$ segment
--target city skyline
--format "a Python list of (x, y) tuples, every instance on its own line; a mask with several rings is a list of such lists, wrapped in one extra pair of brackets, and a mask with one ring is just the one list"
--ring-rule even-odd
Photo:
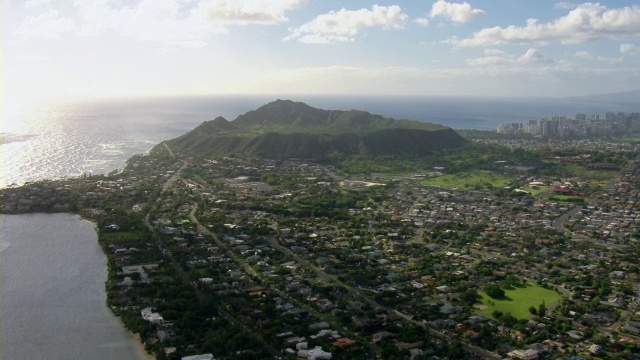
[(502, 123), (497, 128), (497, 133), (510, 135), (517, 134), (530, 134), (535, 136), (567, 138), (568, 137), (584, 137), (630, 133), (634, 133), (640, 131), (640, 113), (636, 112), (631, 113), (617, 112), (606, 112), (602, 118), (598, 113), (589, 114), (583, 113), (577, 113), (573, 118), (562, 115), (557, 115), (544, 117), (538, 120), (534, 119), (524, 122)]

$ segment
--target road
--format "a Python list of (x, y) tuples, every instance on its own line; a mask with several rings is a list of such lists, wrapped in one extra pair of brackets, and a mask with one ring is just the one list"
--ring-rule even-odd
[[(562, 304), (562, 300), (558, 300), (558, 301), (554, 303), (549, 305), (546, 309), (546, 315), (553, 315), (553, 313), (557, 307), (558, 307)], [(562, 293), (563, 297), (568, 299), (572, 299), (572, 295), (570, 291), (566, 289), (562, 286), (557, 284), (556, 288), (558, 291)]]
[(564, 225), (565, 221), (571, 216), (572, 216), (582, 209), (582, 207), (580, 206), (576, 206), (571, 209), (554, 220), (552, 224), (553, 226), (557, 231), (562, 233), (566, 235), (572, 235), (572, 232), (565, 228)]
[[(206, 296), (194, 283), (190, 281), (188, 274), (184, 270), (182, 266), (178, 263), (170, 252), (164, 251), (166, 248), (161, 236), (157, 233), (157, 229), (151, 224), (148, 212), (145, 218), (145, 224), (153, 235), (152, 238), (155, 240), (158, 247), (169, 261), (172, 267), (183, 283), (193, 289), (199, 301), (203, 301)], [(259, 342), (275, 359), (282, 359), (284, 356), (253, 329), (245, 325), (230, 314), (219, 304), (217, 311), (219, 315), (224, 318), (231, 324), (238, 326), (246, 333), (255, 340)], [(182, 170), (188, 166), (188, 162), (182, 160), (182, 166), (162, 185), (162, 193), (169, 189), (179, 177)], [(160, 203), (160, 197), (149, 201), (150, 204)], [(166, 143), (164, 145), (174, 159), (176, 157)], [(194, 205), (192, 212), (192, 219), (196, 208)], [(196, 222), (200, 229), (200, 224)], [(214, 235), (214, 240), (218, 240)]]
[(636, 292), (635, 301), (628, 305), (627, 309), (623, 311), (619, 319), (614, 323), (608, 327), (603, 327), (599, 330), (604, 333), (610, 334), (614, 331), (618, 331), (618, 329), (624, 325), (633, 315), (636, 311), (638, 307), (638, 300), (640, 300), (640, 283), (636, 283)]
[[(198, 208), (197, 204), (194, 204), (191, 209), (189, 216), (191, 222), (196, 225), (197, 231), (200, 234), (208, 236), (212, 238), (216, 244), (228, 254), (236, 264), (240, 265), (243, 270), (248, 274), (257, 279), (264, 280), (263, 275), (259, 273), (249, 264), (245, 260), (245, 259), (239, 256), (223, 241), (213, 232), (208, 229), (200, 223), (195, 215)], [(313, 309), (307, 304), (300, 303), (298, 300), (294, 299), (274, 286), (270, 285), (269, 289), (283, 298), (296, 303), (301, 308), (319, 318), (330, 323), (335, 322), (335, 318), (326, 316)], [(263, 281), (264, 284), (267, 281)]]
[(175, 154), (173, 152), (166, 142), (163, 143), (163, 144), (165, 148), (168, 152), (171, 157), (176, 158)]
[[(313, 264), (309, 260), (302, 258), (287, 248), (283, 246), (273, 237), (268, 237), (267, 241), (274, 248), (310, 269), (322, 280), (336, 284), (348, 291), (353, 296), (367, 302), (375, 309), (385, 311), (424, 329), (431, 335), (447, 343), (455, 341), (453, 337), (431, 328), (421, 322), (416, 321), (410, 316), (394, 309), (386, 307), (363, 295), (360, 291), (345, 283), (333, 275), (328, 274)], [(259, 278), (259, 274), (248, 264), (227, 247), (225, 243), (212, 232), (201, 224), (195, 216), (197, 209), (197, 204), (193, 204), (189, 215), (191, 223), (195, 224), (198, 232), (211, 237), (217, 245), (226, 250), (230, 257), (250, 275)], [(282, 356), (274, 347), (269, 344), (258, 334), (250, 329), (234, 318), (220, 307), (219, 312), (228, 321), (241, 327), (262, 344), (276, 359)], [(499, 355), (466, 343), (460, 343), (465, 351), (493, 360), (502, 359)], [(195, 289), (199, 297), (204, 295), (189, 279), (186, 273), (172, 256), (168, 254), (173, 266), (183, 280)], [(179, 170), (172, 175), (163, 186), (163, 192), (169, 189), (178, 178), (182, 170), (189, 165), (185, 160)], [(159, 236), (154, 236), (158, 241), (158, 247), (164, 248)], [(149, 222), (148, 215), (145, 221), (152, 231), (155, 231)], [(164, 143), (171, 156), (175, 157), (168, 145)]]

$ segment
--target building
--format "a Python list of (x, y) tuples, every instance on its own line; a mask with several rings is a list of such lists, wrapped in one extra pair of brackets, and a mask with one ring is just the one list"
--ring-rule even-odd
[(329, 352), (324, 351), (321, 346), (316, 346), (316, 347), (310, 350), (303, 349), (299, 350), (297, 354), (299, 357), (306, 358), (310, 360), (329, 360), (332, 358), (332, 354)]
[(510, 352), (507, 354), (510, 358), (514, 359), (527, 360), (533, 360), (538, 359), (539, 355), (539, 352), (535, 350), (531, 349), (526, 349), (528, 350), (514, 350)]
[(181, 359), (184, 360), (212, 360), (214, 359), (212, 354), (211, 353), (207, 353), (205, 354), (200, 354), (182, 357)]

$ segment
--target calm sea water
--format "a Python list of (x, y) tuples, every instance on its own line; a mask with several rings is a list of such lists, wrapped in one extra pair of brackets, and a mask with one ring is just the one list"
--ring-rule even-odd
[(0, 270), (2, 285), (1, 298), (1, 347), (0, 358), (9, 360), (32, 359), (91, 359), (98, 360), (119, 359), (126, 360), (144, 358), (117, 318), (113, 316), (106, 306), (106, 295), (104, 286), (107, 276), (106, 259), (99, 246), (93, 224), (82, 220), (77, 215), (61, 214), (30, 214), (26, 215), (2, 215), (0, 225)]
[[(0, 187), (48, 178), (75, 176), (85, 173), (106, 173), (122, 167), (126, 159), (135, 154), (143, 153), (159, 142), (185, 133), (204, 121), (223, 116), (230, 120), (277, 98), (273, 96), (218, 96), (214, 97), (190, 97), (89, 101), (42, 106), (23, 104), (19, 106), (8, 101), (3, 102), (0, 126)], [(392, 117), (434, 122), (459, 129), (476, 129), (493, 130), (502, 122), (519, 122), (551, 115), (573, 115), (579, 112), (603, 114), (608, 111), (639, 111), (638, 107), (612, 103), (540, 99), (497, 99), (433, 97), (308, 96), (280, 96), (297, 101), (303, 101), (317, 108), (346, 110), (357, 109)]]

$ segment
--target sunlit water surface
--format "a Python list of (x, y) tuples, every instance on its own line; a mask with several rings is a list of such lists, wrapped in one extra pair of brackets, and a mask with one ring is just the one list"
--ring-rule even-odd
[[(77, 101), (53, 104), (17, 103), (6, 100), (2, 101), (0, 128), (0, 187), (39, 180), (86, 174), (107, 173), (123, 167), (126, 160), (133, 155), (143, 153), (161, 141), (178, 136), (192, 129), (202, 122), (221, 115), (230, 120), (277, 98), (271, 95), (257, 96), (242, 96), (173, 97), (140, 99)], [(392, 117), (434, 122), (458, 129), (472, 129), (495, 130), (497, 125), (504, 122), (519, 122), (551, 115), (563, 115), (572, 116), (579, 112), (603, 114), (607, 111), (639, 111), (637, 106), (633, 107), (616, 104), (536, 99), (491, 99), (439, 97), (328, 96), (292, 95), (280, 97), (304, 102), (316, 108), (346, 110), (357, 109)]]

